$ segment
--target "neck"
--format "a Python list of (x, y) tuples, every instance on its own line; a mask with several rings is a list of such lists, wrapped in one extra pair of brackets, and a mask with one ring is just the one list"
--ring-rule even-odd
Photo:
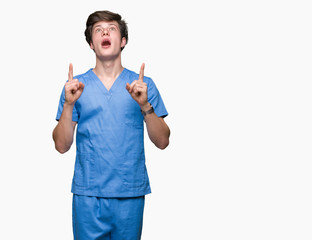
[(116, 79), (121, 72), (123, 71), (123, 67), (121, 64), (121, 60), (118, 61), (118, 59), (111, 60), (107, 60), (103, 61), (97, 58), (96, 61), (96, 65), (94, 69), (93, 70), (96, 75), (101, 79)]

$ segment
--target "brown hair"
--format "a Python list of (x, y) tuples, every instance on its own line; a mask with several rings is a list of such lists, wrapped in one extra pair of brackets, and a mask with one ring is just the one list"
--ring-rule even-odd
[[(87, 41), (89, 45), (92, 43), (92, 29), (94, 24), (100, 21), (115, 21), (118, 23), (120, 31), (121, 36), (121, 40), (124, 36), (126, 40), (126, 44), (128, 41), (128, 31), (127, 24), (122, 18), (119, 14), (108, 11), (96, 11), (89, 16), (86, 23), (85, 36)], [(120, 49), (123, 50), (124, 46)]]

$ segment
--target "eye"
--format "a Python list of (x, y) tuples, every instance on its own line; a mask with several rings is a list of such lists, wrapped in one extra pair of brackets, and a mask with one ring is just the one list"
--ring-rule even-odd
[(109, 29), (109, 31), (113, 32), (117, 30), (115, 26), (111, 26)]
[(101, 32), (102, 30), (100, 28), (96, 28), (95, 31), (97, 33)]

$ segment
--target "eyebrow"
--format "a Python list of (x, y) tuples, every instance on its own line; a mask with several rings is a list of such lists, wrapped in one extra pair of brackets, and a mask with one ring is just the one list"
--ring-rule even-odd
[[(98, 24), (99, 25), (96, 25), (92, 28), (101, 27), (102, 27), (102, 25)], [(107, 25), (111, 26), (112, 25), (118, 27), (116, 24), (111, 23)]]

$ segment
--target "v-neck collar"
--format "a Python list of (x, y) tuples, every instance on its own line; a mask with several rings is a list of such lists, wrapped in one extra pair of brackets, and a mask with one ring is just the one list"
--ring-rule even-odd
[(97, 84), (100, 89), (104, 92), (104, 94), (110, 98), (112, 94), (113, 91), (114, 93), (114, 89), (117, 88), (121, 81), (120, 80), (121, 77), (125, 74), (126, 70), (126, 68), (123, 68), (122, 72), (117, 77), (112, 85), (109, 90), (107, 89), (103, 83), (95, 73), (94, 72), (92, 67), (89, 71), (90, 71), (90, 74)]

